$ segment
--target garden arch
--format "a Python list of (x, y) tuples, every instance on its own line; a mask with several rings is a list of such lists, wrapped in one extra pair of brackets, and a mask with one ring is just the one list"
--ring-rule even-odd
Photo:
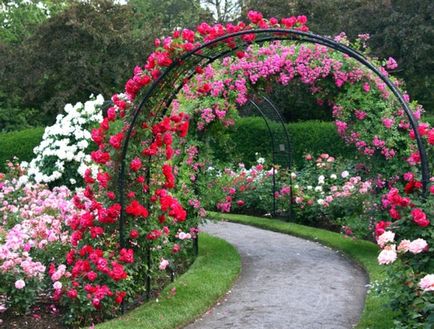
[[(276, 216), (276, 200), (274, 196), (276, 192), (276, 176), (275, 165), (278, 164), (289, 171), (292, 165), (291, 154), (291, 145), (289, 135), (282, 116), (280, 112), (272, 101), (267, 96), (263, 96), (257, 100), (250, 99), (248, 103), (244, 108), (248, 112), (258, 113), (263, 120), (267, 128), (270, 138), (272, 161), (273, 166), (272, 169), (272, 188), (271, 195), (273, 199), (271, 214), (273, 217)], [(290, 195), (291, 193), (288, 217), (291, 218), (292, 204), (292, 187), (291, 189)], [(276, 123), (279, 131), (273, 131), (271, 126), (273, 122)], [(292, 179), (289, 175), (289, 186), (292, 186)]]
[[(124, 230), (125, 220), (125, 192), (126, 158), (130, 143), (130, 139), (140, 114), (145, 113), (152, 115), (152, 123), (164, 116), (166, 110), (187, 81), (196, 74), (195, 67), (204, 66), (212, 63), (218, 59), (222, 58), (248, 46), (253, 42), (259, 44), (269, 41), (282, 40), (291, 40), (322, 45), (344, 54), (356, 60), (384, 82), (396, 98), (407, 116), (411, 127), (414, 133), (421, 160), (422, 184), (423, 194), (427, 193), (429, 182), (429, 166), (425, 148), (418, 130), (418, 124), (403, 96), (390, 79), (371, 63), (367, 59), (364, 55), (354, 49), (329, 38), (295, 29), (273, 28), (261, 28), (257, 29), (249, 29), (223, 35), (213, 40), (202, 43), (173, 61), (152, 83), (148, 88), (139, 105), (133, 112), (122, 146), (117, 184), (118, 190), (118, 199), (121, 206), (119, 225), (120, 244), (121, 248), (125, 246)], [(249, 42), (241, 39), (249, 35)]]

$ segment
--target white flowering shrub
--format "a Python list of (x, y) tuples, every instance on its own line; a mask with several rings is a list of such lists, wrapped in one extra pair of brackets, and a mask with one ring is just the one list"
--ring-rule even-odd
[(102, 109), (104, 99), (100, 94), (96, 98), (91, 96), (90, 100), (83, 104), (80, 102), (74, 105), (69, 104), (65, 105), (65, 115), (59, 114), (56, 118), (56, 123), (46, 128), (41, 143), (34, 150), (35, 157), (28, 166), (28, 178), (38, 183), (48, 183), (53, 186), (56, 185), (64, 185), (72, 187), (82, 184), (82, 176), (87, 168), (91, 160), (88, 149), (91, 136), (91, 129), (103, 120)]

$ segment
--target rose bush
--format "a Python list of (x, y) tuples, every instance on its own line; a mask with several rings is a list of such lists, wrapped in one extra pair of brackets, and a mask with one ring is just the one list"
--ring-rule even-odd
[(50, 275), (53, 267), (63, 266), (64, 256), (68, 249), (70, 236), (66, 223), (76, 212), (76, 208), (71, 200), (72, 194), (67, 187), (56, 187), (51, 191), (45, 185), (31, 184), (19, 185), (19, 177), (25, 174), (24, 169), (9, 162), (9, 173), (0, 175), (0, 216), (1, 220), (0, 229), (0, 293), (6, 296), (6, 305), (1, 306), (13, 311), (24, 312), (30, 308), (42, 294), (49, 302), (51, 294), (55, 294), (60, 284), (59, 279), (54, 280)]
[(28, 166), (28, 174), (29, 178), (39, 184), (40, 183), (50, 184), (50, 186), (58, 186), (65, 185), (71, 187), (82, 186), (84, 173), (90, 163), (89, 147), (91, 140), (90, 130), (103, 120), (102, 111), (102, 106), (105, 100), (99, 94), (96, 98), (91, 96), (92, 98), (83, 104), (79, 102), (75, 105), (67, 104), (64, 109), (66, 115), (58, 114), (55, 124), (46, 128), (41, 142), (34, 150), (35, 156)]

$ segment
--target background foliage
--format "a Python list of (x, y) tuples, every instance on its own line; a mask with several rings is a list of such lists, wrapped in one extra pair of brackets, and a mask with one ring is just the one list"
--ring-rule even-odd
[[(127, 5), (119, 5), (110, 0), (68, 1), (35, 0), (31, 1), (10, 1), (2, 0), (0, 12), (0, 70), (0, 131), (10, 131), (25, 127), (52, 124), (56, 115), (62, 112), (64, 104), (77, 102), (88, 98), (90, 94), (101, 93), (106, 99), (120, 88), (129, 77), (126, 69), (142, 63), (154, 38), (165, 34), (177, 27), (194, 27), (204, 20), (210, 21), (212, 12), (217, 13), (216, 1), (163, 0), (130, 0)], [(352, 39), (361, 33), (370, 33), (372, 53), (381, 57), (393, 55), (401, 65), (394, 74), (406, 80), (410, 94), (420, 101), (427, 111), (433, 111), (434, 95), (431, 86), (434, 81), (434, 65), (433, 54), (434, 26), (431, 14), (434, 10), (434, 3), (429, 0), (421, 0), (414, 2), (402, 0), (357, 0), (353, 1), (335, 0), (328, 1), (312, 0), (305, 1), (297, 0), (244, 0), (234, 7), (224, 5), (227, 1), (220, 2), (220, 16), (214, 14), (215, 18), (244, 16), (250, 8), (259, 9), (267, 16), (297, 15), (306, 14), (309, 18), (311, 31), (331, 36), (345, 30)], [(272, 100), (285, 111), (286, 120), (293, 121), (309, 119), (328, 120), (329, 116), (310, 100), (309, 92), (301, 86), (294, 86), (289, 89), (275, 89)], [(225, 10), (239, 10), (225, 14)]]

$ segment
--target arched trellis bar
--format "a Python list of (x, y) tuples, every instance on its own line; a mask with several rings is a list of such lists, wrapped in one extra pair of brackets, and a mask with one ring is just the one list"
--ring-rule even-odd
[[(322, 45), (348, 55), (367, 68), (383, 81), (392, 92), (402, 107), (409, 120), (411, 127), (414, 132), (421, 161), (423, 193), (427, 193), (429, 182), (429, 166), (425, 148), (418, 130), (418, 124), (400, 92), (387, 76), (383, 74), (359, 52), (347, 46), (328, 38), (311, 33), (291, 29), (271, 28), (267, 29), (246, 30), (227, 34), (205, 43), (184, 54), (173, 62), (148, 88), (144, 94), (142, 101), (132, 114), (129, 128), (126, 133), (121, 153), (118, 179), (119, 199), (121, 210), (119, 225), (120, 243), (121, 248), (125, 245), (124, 234), (125, 208), (125, 173), (126, 165), (125, 161), (131, 136), (140, 113), (145, 113), (156, 120), (161, 117), (186, 82), (186, 78), (194, 75), (196, 66), (203, 66), (211, 63), (220, 58), (230, 54), (239, 49), (244, 49), (250, 44), (238, 39), (244, 35), (253, 35), (258, 38), (252, 42), (259, 43), (276, 40), (291, 40)], [(240, 42), (234, 47), (229, 47), (226, 43), (230, 40)]]
[[(267, 97), (264, 96), (257, 100), (250, 99), (248, 105), (239, 110), (241, 115), (249, 115), (252, 111), (258, 113), (264, 121), (270, 136), (272, 154), (272, 189), (271, 194), (273, 202), (272, 203), (272, 209), (271, 213), (274, 218), (276, 215), (276, 201), (275, 194), (277, 190), (276, 187), (276, 170), (275, 165), (280, 165), (282, 168), (290, 170), (291, 168), (291, 151), (289, 135), (282, 116), (277, 108)], [(292, 182), (290, 177), (289, 184), (291, 187), (291, 191), (288, 217), (291, 218), (292, 194)]]

